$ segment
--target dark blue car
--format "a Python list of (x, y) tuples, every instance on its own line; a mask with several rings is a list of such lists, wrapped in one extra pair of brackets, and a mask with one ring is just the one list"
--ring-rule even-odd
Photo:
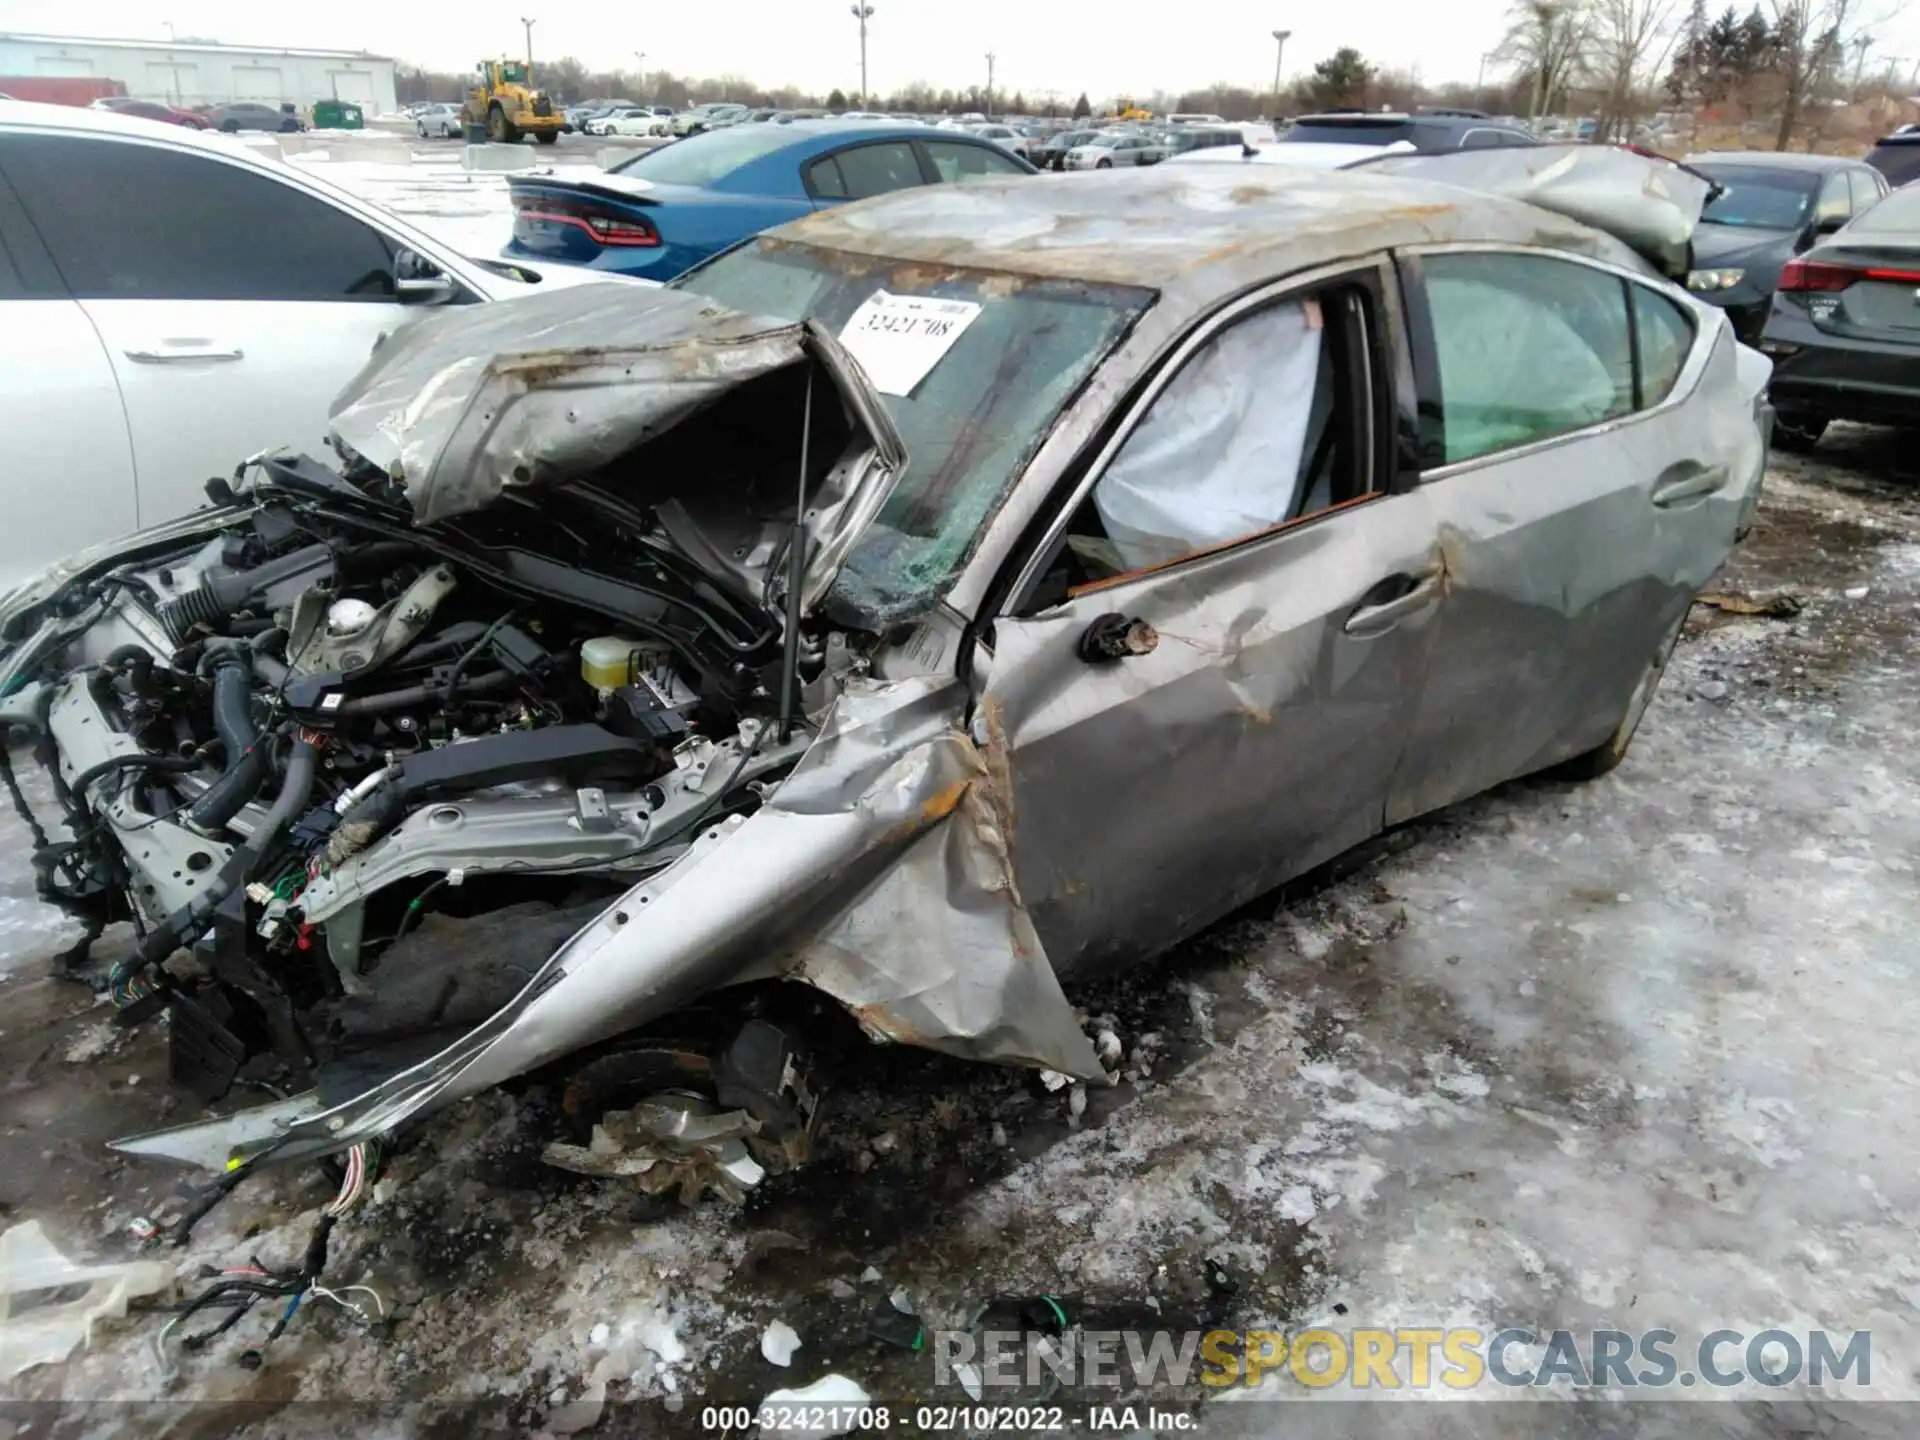
[(636, 156), (612, 170), (589, 175), (513, 177), (509, 182), (515, 217), (513, 238), (502, 252), (508, 257), (579, 264), (661, 282), (767, 228), (829, 206), (922, 185), (1037, 172), (1021, 158), (969, 133), (910, 123), (814, 120), (779, 124), (744, 124), (697, 135)]

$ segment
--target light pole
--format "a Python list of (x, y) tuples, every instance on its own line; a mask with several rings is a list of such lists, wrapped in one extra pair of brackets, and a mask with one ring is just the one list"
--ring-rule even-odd
[(988, 119), (992, 119), (992, 108), (995, 56), (994, 52), (987, 52), (985, 56), (987, 67), (987, 78), (985, 96), (985, 112)]
[(1292, 33), (1288, 29), (1274, 29), (1271, 33), (1276, 42), (1276, 61), (1274, 74), (1271, 119), (1276, 120), (1280, 119), (1280, 91), (1284, 45)]
[(646, 88), (644, 64), (645, 52), (635, 51), (636, 60), (638, 69), (638, 81), (640, 90), (644, 92)]
[(857, 3), (850, 7), (851, 13), (857, 18), (859, 26), (861, 86), (861, 108), (866, 109), (868, 87), (866, 42), (867, 32), (867, 21), (874, 13), (874, 8), (871, 4)]
[(531, 30), (537, 22), (533, 18), (520, 17), (525, 33), (525, 41), (526, 61), (529, 72), (531, 75), (532, 63)]

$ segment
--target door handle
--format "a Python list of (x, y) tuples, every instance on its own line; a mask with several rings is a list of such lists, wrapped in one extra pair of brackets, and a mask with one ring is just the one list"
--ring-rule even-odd
[(1349, 614), (1343, 625), (1344, 633), (1357, 638), (1371, 638), (1390, 630), (1402, 620), (1426, 608), (1436, 600), (1440, 591), (1441, 572), (1437, 569), (1421, 575), (1403, 575), (1392, 577), (1369, 590), (1368, 597), (1390, 589), (1396, 592), (1381, 600), (1363, 599)]
[(129, 359), (139, 363), (173, 363), (215, 361), (238, 361), (244, 358), (244, 351), (237, 347), (228, 347), (212, 341), (194, 340), (163, 340), (149, 347), (125, 349), (124, 353)]
[(1658, 508), (1673, 508), (1694, 500), (1702, 499), (1724, 488), (1730, 479), (1728, 467), (1724, 465), (1707, 466), (1695, 461), (1684, 461), (1671, 466), (1656, 479), (1650, 491), (1651, 503)]
[(1076, 645), (1076, 653), (1085, 663), (1102, 664), (1149, 653), (1157, 646), (1158, 636), (1153, 626), (1140, 617), (1128, 617), (1118, 613), (1110, 613), (1095, 618), (1082, 633)]

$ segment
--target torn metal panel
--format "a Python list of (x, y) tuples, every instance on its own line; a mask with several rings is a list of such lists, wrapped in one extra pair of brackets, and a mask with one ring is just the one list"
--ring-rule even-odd
[[(1364, 839), (1377, 829), (1409, 710), (1424, 680), (1442, 593), (1428, 499), (1419, 491), (1374, 499), (1222, 551), (1095, 589), (1036, 616), (1000, 619), (982, 706), (990, 761), (1007, 765), (1017, 882), (1053, 963), (1065, 979), (1169, 945), (1255, 895)], [(1108, 614), (1142, 620), (1158, 634), (1151, 648), (1100, 664), (1082, 658), (1081, 638)], [(1424, 578), (1395, 611), (1367, 617), (1369, 592), (1394, 574)]]
[(1613, 146), (1577, 144), (1485, 149), (1383, 157), (1364, 166), (1367, 173), (1414, 177), (1526, 202), (1610, 234), (1671, 277), (1685, 277), (1691, 263), (1691, 238), (1715, 185), (1710, 178), (1669, 160)]
[(858, 899), (796, 954), (789, 973), (835, 997), (873, 1036), (969, 1059), (1053, 1069), (1088, 1080), (1105, 1074), (1062, 991), (1016, 888), (1005, 837), (986, 793), (986, 766), (973, 754), (974, 775), (929, 796), (922, 812), (949, 810), (946, 820), (918, 836)]
[[(403, 482), (417, 521), (429, 523), (483, 508), (501, 498), (587, 476), (672, 429), (746, 383), (781, 371), (813, 364), (840, 396), (860, 432), (845, 459), (808, 495), (811, 552), (804, 590), (809, 604), (819, 599), (854, 540), (883, 504), (905, 461), (904, 447), (884, 404), (834, 337), (812, 322), (785, 323), (739, 313), (683, 291), (649, 286), (568, 288), (495, 305), (448, 308), (423, 317), (391, 336), (333, 402), (332, 431), (339, 444)], [(801, 428), (795, 411), (790, 444), (797, 463)]]

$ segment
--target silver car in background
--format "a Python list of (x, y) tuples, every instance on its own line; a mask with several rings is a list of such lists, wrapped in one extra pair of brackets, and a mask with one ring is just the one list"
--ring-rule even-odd
[(464, 132), (463, 106), (453, 103), (437, 102), (420, 106), (412, 117), (417, 132), (421, 138), (452, 138), (460, 136)]
[[(280, 480), (27, 586), (0, 608), (0, 718), (45, 736), (74, 839), (45, 861), (75, 906), (138, 906), (150, 928), (113, 974), (116, 999), (202, 1036), (222, 1073), (288, 1044), (317, 1077), (304, 1094), (119, 1145), (243, 1174), (369, 1142), (530, 1070), (566, 1077), (577, 1137), (545, 1152), (564, 1167), (735, 1190), (806, 1154), (817, 1094), (809, 1054), (865, 1038), (1094, 1079), (1105, 1073), (1065, 988), (1161, 952), (1238, 906), (1392, 826), (1544, 768), (1594, 778), (1622, 763), (1694, 597), (1752, 522), (1767, 450), (1766, 359), (1736, 343), (1724, 314), (1676, 287), (1708, 183), (1666, 162), (1603, 147), (1384, 157), (1363, 174), (1199, 165), (1050, 186), (1022, 178), (915, 188), (816, 213), (723, 254), (672, 283), (445, 308), (396, 333), (333, 404), (344, 468), (273, 457)], [(282, 1024), (249, 1026), (238, 985), (270, 965)], [(356, 1032), (379, 1040), (381, 1064), (339, 1050)], [(173, 962), (197, 940), (216, 968)], [(399, 1033), (402, 999), (429, 1029)]]
[(1118, 130), (1101, 132), (1093, 140), (1069, 150), (1065, 158), (1065, 168), (1069, 170), (1086, 170), (1157, 164), (1167, 157), (1167, 148), (1157, 138), (1144, 133)]

